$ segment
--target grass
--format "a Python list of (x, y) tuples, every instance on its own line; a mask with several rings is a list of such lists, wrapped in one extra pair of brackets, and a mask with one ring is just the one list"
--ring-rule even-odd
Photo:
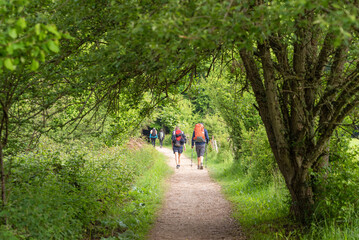
[(289, 211), (287, 201), (287, 192), (283, 185), (284, 184), (273, 184), (259, 188), (254, 187), (246, 178), (245, 176), (241, 176), (233, 166), (232, 161), (214, 161), (210, 158), (209, 163), (209, 169), (211, 177), (215, 179), (222, 186), (222, 190), (226, 197), (233, 204), (233, 217), (238, 220), (240, 224), (243, 228), (247, 236), (251, 239), (280, 239), (280, 235), (285, 235), (288, 230), (295, 228), (295, 226), (289, 225), (287, 217)]
[(164, 195), (164, 180), (172, 172), (165, 161), (165, 157), (150, 146), (146, 145), (142, 148), (130, 149), (126, 146), (100, 147), (91, 147), (81, 142), (64, 145), (44, 142), (44, 144), (40, 144), (38, 151), (20, 155), (12, 160), (12, 174), (8, 181), (8, 189), (12, 189), (8, 197), (8, 205), (1, 211), (0, 215), (7, 218), (7, 225), (0, 225), (0, 239), (134, 239), (144, 239), (153, 222)]
[[(301, 236), (300, 240), (343, 240), (354, 240), (359, 239), (359, 214), (357, 211), (357, 203), (352, 203), (347, 206), (342, 206), (341, 209), (342, 213), (336, 213), (341, 216), (337, 216), (333, 219), (326, 219), (312, 223), (312, 225), (306, 233)], [(359, 160), (358, 148), (359, 146), (359, 139), (350, 139), (349, 147), (355, 152), (356, 150), (356, 159)], [(355, 171), (356, 163), (354, 163), (358, 161), (353, 161), (355, 167), (349, 168), (349, 172)], [(350, 193), (351, 189), (345, 188), (346, 192)], [(354, 181), (356, 179), (350, 178), (350, 181)], [(345, 178), (349, 175), (345, 174)], [(339, 191), (343, 191), (343, 189), (339, 189)]]
[(355, 222), (350, 224), (346, 224), (343, 226), (337, 226), (339, 225), (331, 221), (330, 223), (326, 222), (325, 221), (324, 226), (319, 227), (315, 225), (310, 229), (309, 233), (308, 233), (300, 238), (300, 240), (355, 240), (359, 239), (359, 224), (357, 219)]
[[(142, 152), (138, 157), (140, 159), (150, 156), (156, 159), (151, 167), (142, 175), (136, 179), (129, 194), (130, 201), (125, 204), (119, 212), (113, 213), (122, 227), (126, 229), (126, 231), (118, 234), (118, 235), (115, 239), (144, 239), (148, 232), (151, 228), (156, 216), (156, 214), (161, 206), (164, 195), (164, 192), (166, 188), (164, 180), (173, 172), (165, 162), (165, 156), (157, 152), (152, 146), (148, 146), (146, 152)], [(107, 239), (113, 239), (112, 237)]]

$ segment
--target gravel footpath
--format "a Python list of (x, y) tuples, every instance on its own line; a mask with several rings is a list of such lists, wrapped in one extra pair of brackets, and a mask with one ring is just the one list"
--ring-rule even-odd
[(202, 170), (197, 170), (196, 159), (194, 156), (193, 166), (191, 168), (191, 160), (183, 155), (181, 158), (181, 167), (175, 170), (175, 164), (174, 155), (171, 149), (155, 147), (156, 149), (168, 157), (168, 163), (176, 172), (168, 179), (169, 187), (165, 197), (164, 204), (158, 216), (153, 228), (149, 234), (148, 239), (162, 240), (171, 239), (185, 240), (236, 239), (241, 240), (246, 239), (238, 224), (231, 216), (231, 204), (222, 196), (220, 186), (211, 179), (206, 169)]

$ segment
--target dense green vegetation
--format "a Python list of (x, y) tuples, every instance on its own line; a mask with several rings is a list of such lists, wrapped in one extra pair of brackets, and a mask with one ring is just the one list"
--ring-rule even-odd
[[(154, 173), (160, 179), (168, 172), (156, 159), (156, 153), (146, 148), (133, 152), (124, 147), (131, 137), (138, 137), (142, 127), (153, 126), (171, 131), (177, 124), (190, 137), (195, 123), (202, 121), (219, 147), (218, 153), (209, 147), (214, 175), (223, 183), (230, 199), (239, 204), (238, 218), (247, 226), (271, 224), (267, 229), (276, 229), (276, 219), (285, 217), (300, 227), (295, 231), (290, 227), (278, 233), (282, 237), (302, 236), (308, 238), (328, 237), (343, 238), (355, 235), (358, 211), (358, 174), (356, 145), (349, 137), (358, 124), (359, 86), (358, 43), (358, 1), (300, 0), (291, 1), (273, 0), (216, 1), (212, 0), (185, 1), (167, 0), (144, 1), (96, 0), (81, 1), (47, 0), (0, 0), (0, 122), (1, 232), (3, 238), (26, 239), (58, 239), (110, 237), (141, 238), (146, 230), (144, 223), (150, 222), (154, 207), (145, 202), (161, 192), (158, 188), (151, 190), (156, 181), (145, 176)], [(262, 213), (252, 219), (245, 218), (254, 209)], [(278, 215), (271, 210), (280, 208)]]
[(132, 239), (142, 239), (147, 232), (161, 201), (163, 193), (163, 179), (169, 172), (169, 168), (165, 163), (164, 158), (151, 148), (143, 144), (142, 140), (131, 141), (128, 146), (116, 146), (108, 147), (86, 142), (70, 141), (63, 145), (47, 140), (40, 143), (37, 151), (19, 155), (10, 159), (6, 172), (10, 172), (8, 186), (10, 190), (8, 199), (9, 203), (1, 213), (2, 218), (6, 218), (7, 224), (3, 226), (0, 232), (1, 239), (99, 239), (113, 239), (110, 237), (118, 237)]

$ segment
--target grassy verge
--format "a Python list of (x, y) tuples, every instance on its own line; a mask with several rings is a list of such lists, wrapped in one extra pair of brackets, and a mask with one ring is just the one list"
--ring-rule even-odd
[[(155, 216), (155, 214), (161, 205), (164, 194), (165, 184), (164, 179), (172, 172), (165, 161), (165, 157), (151, 147), (150, 148), (153, 155), (157, 160), (152, 167), (136, 180), (129, 195), (131, 200), (131, 201), (125, 204), (118, 214), (115, 214), (115, 216), (119, 215), (122, 226), (127, 228), (127, 231), (118, 235), (118, 239), (144, 239), (150, 228)], [(144, 154), (142, 157), (146, 157)]]
[[(262, 187), (254, 186), (248, 177), (242, 175), (233, 162), (233, 156), (228, 152), (224, 152), (220, 154), (209, 152), (207, 158), (207, 163), (210, 176), (220, 184), (223, 192), (227, 200), (231, 201), (233, 208), (233, 217), (238, 220), (249, 239), (261, 240), (274, 239), (286, 239), (286, 237), (298, 234), (295, 230), (296, 226), (287, 218), (289, 210), (288, 199), (288, 193), (285, 187), (283, 180), (278, 176), (273, 183)], [(190, 158), (192, 154), (192, 150), (189, 146), (184, 154)], [(192, 158), (195, 164), (197, 160), (194, 149)], [(206, 162), (206, 154), (203, 161)]]
[(251, 182), (249, 182), (246, 176), (242, 176), (233, 165), (232, 161), (219, 161), (218, 159), (214, 160), (215, 155), (211, 154), (209, 158), (209, 170), (211, 177), (215, 179), (222, 186), (222, 190), (226, 197), (233, 205), (233, 215), (240, 223), (249, 239), (281, 239), (282, 236), (288, 235), (288, 231), (294, 230), (295, 226), (290, 224), (287, 218), (288, 213), (287, 192), (284, 186), (280, 180), (267, 186), (259, 187), (254, 187)]
[[(332, 170), (338, 173), (330, 176), (330, 184), (326, 196), (330, 198), (318, 205), (317, 210), (321, 215), (319, 219), (314, 219), (308, 228), (304, 228), (299, 225), (295, 224), (293, 220), (288, 217), (290, 200), (289, 195), (282, 178), (277, 173), (272, 183), (260, 185), (255, 185), (252, 180), (239, 169), (239, 164), (233, 164), (232, 156), (228, 153), (221, 153), (217, 154), (213, 152), (208, 154), (208, 164), (210, 175), (222, 186), (222, 190), (226, 197), (233, 205), (233, 215), (240, 223), (249, 239), (274, 239), (327, 240), (358, 239), (359, 233), (359, 220), (357, 194), (357, 160), (359, 155), (353, 156), (352, 150), (356, 151), (359, 145), (359, 141), (355, 139), (349, 143), (350, 150), (345, 153), (343, 152), (339, 155), (340, 159), (345, 159), (342, 164), (333, 165)], [(191, 151), (189, 148), (186, 152), (187, 157), (191, 155)], [(332, 208), (331, 212), (326, 211)], [(322, 203), (326, 206), (321, 207)]]
[(329, 185), (326, 190), (326, 198), (319, 205), (322, 209), (319, 211), (324, 217), (319, 218), (314, 220), (309, 230), (302, 235), (300, 239), (303, 240), (340, 240), (344, 239), (349, 240), (359, 239), (359, 198), (358, 185), (359, 181), (358, 177), (359, 169), (358, 165), (359, 155), (359, 139), (348, 139), (348, 146), (349, 148), (338, 152), (334, 159), (338, 162), (333, 165), (333, 172), (335, 169), (335, 174), (328, 176)]
[(7, 159), (6, 163), (8, 175), (8, 202), (6, 206), (0, 213), (0, 217), (6, 218), (7, 222), (0, 226), (0, 239), (112, 239), (143, 239), (153, 221), (155, 213), (158, 208), (163, 196), (163, 180), (170, 172), (162, 156), (150, 146), (145, 145), (141, 148), (131, 149), (126, 146), (119, 146), (107, 147), (99, 144), (95, 146), (76, 141), (65, 144), (58, 144), (48, 140), (43, 142), (35, 152), (31, 152)]

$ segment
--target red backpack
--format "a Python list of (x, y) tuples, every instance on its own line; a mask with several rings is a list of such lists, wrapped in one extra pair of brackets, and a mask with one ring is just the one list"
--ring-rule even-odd
[(183, 136), (183, 132), (181, 130), (177, 130), (173, 132), (173, 138), (172, 140), (175, 146), (179, 147), (183, 144), (180, 143), (184, 142)]
[(194, 137), (194, 141), (197, 142), (206, 142), (205, 134), (204, 132), (204, 128), (203, 124), (199, 123), (195, 125), (194, 132), (195, 133)]

